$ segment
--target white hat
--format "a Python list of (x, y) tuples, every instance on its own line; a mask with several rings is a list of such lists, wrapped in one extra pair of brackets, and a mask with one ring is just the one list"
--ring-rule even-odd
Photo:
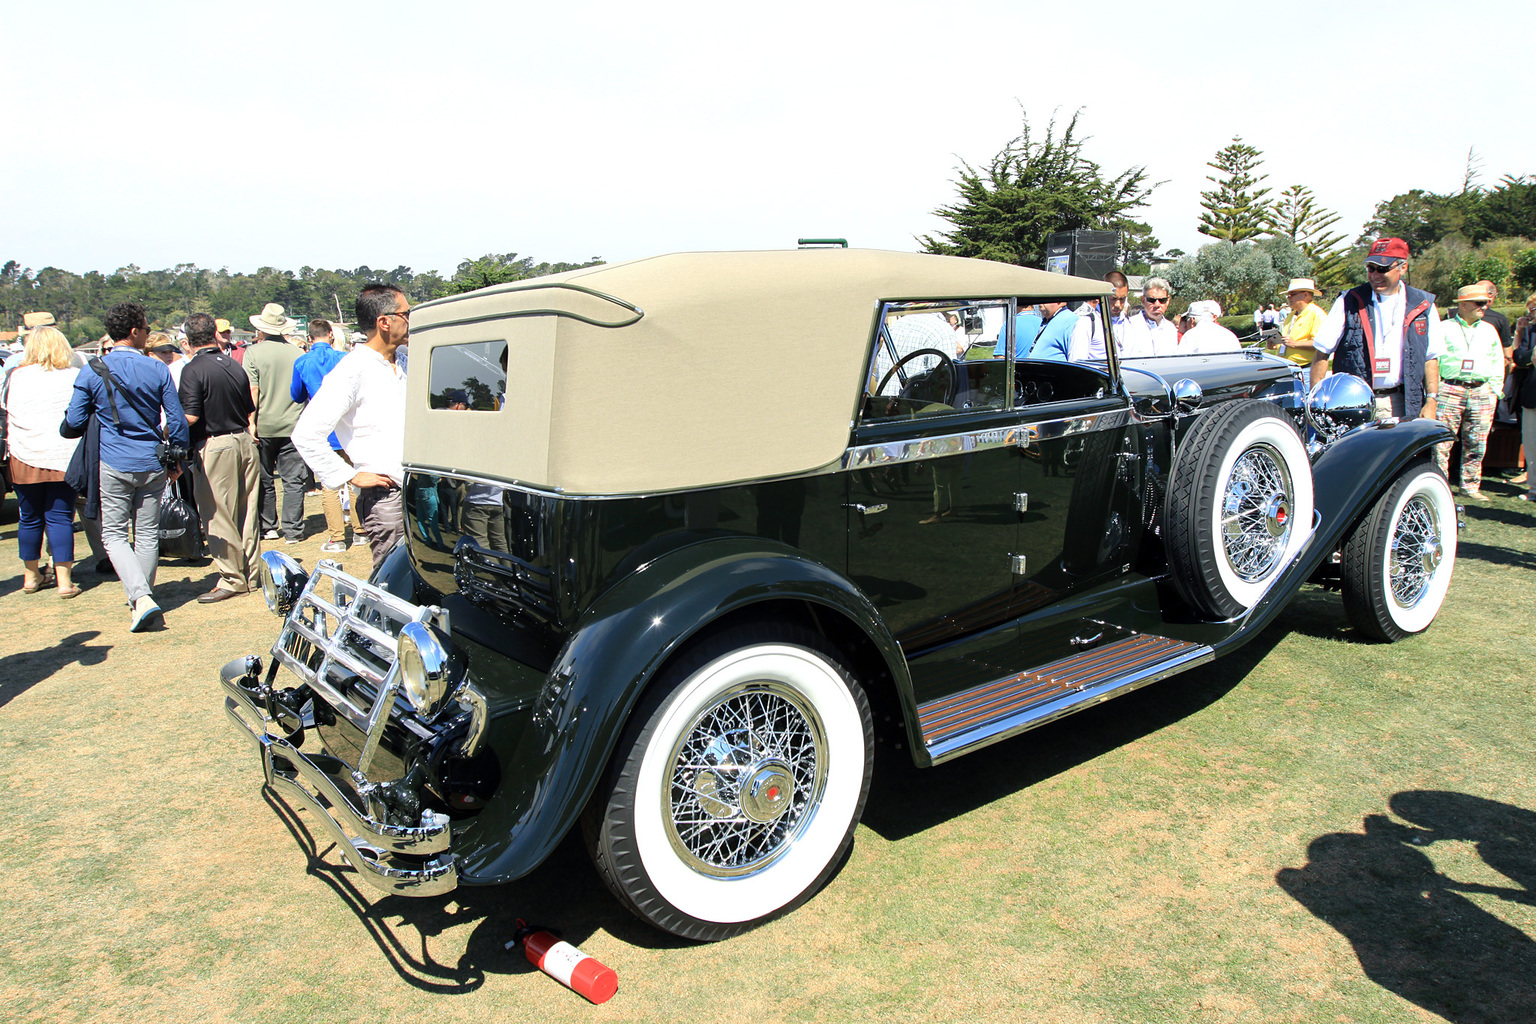
[(1214, 300), (1203, 300), (1189, 304), (1188, 315), (1195, 319), (1209, 318), (1214, 319), (1219, 318), (1221, 314), (1219, 303)]
[(297, 326), (297, 321), (286, 316), (284, 307), (276, 303), (268, 303), (264, 306), (261, 315), (249, 317), (249, 321), (256, 330), (270, 337), (280, 337)]

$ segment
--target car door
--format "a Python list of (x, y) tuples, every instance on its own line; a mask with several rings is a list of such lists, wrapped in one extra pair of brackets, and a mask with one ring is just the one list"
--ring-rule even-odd
[[(918, 701), (983, 681), (1016, 657), (1014, 556), (1021, 522), (1015, 505), (1025, 454), (1010, 403), (1010, 346), (989, 344), (1012, 318), (1009, 303), (888, 304), (845, 474), (849, 520), (849, 574), (877, 606), (908, 657)], [(948, 310), (976, 329), (968, 337), (953, 329), (947, 339), (933, 329)], [(984, 358), (956, 357), (961, 349)], [(943, 351), (943, 359), (921, 353)]]

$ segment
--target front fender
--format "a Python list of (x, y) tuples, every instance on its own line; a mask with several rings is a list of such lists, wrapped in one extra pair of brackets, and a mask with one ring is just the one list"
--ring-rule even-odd
[(901, 694), (912, 693), (904, 657), (870, 601), (843, 576), (786, 545), (759, 538), (725, 537), (690, 544), (650, 560), (609, 588), (582, 617), (554, 661), (510, 764), (503, 765), (502, 782), (495, 799), (454, 838), (464, 883), (498, 883), (525, 875), (545, 859), (575, 822), (599, 782), (637, 699), (669, 658), (691, 637), (722, 616), (762, 602), (790, 600), (816, 604), (857, 624), (880, 652)]

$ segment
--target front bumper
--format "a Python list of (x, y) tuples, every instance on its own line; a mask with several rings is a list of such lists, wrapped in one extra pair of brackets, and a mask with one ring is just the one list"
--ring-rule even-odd
[[(359, 809), (325, 769), (343, 767), (331, 757), (318, 764), (299, 749), (270, 702), (270, 686), (260, 681), (260, 658), (241, 658), (227, 664), (220, 670), (227, 715), (254, 740), (260, 756), (266, 785), (288, 802), (311, 809), (348, 861), (368, 883), (387, 892), (426, 897), (452, 891), (458, 884), (457, 866), (450, 849), (450, 830), (448, 817), (430, 810), (422, 810), (420, 826), (402, 826), (380, 821)], [(394, 855), (423, 859), (418, 867), (404, 867), (388, 861)]]

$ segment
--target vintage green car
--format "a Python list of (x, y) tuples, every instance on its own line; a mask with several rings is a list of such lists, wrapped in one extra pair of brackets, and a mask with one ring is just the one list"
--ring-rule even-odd
[(223, 669), (227, 711), (257, 742), (267, 785), (313, 812), (361, 877), (388, 891), (426, 896), (525, 876), (579, 826), (599, 873), (624, 905), (656, 927), (697, 940), (721, 939), (794, 907), (818, 891), (848, 850), (870, 786), (877, 710), (887, 710), (919, 767), (937, 764), (1221, 656), (1259, 633), (1308, 580), (1340, 588), (1349, 618), (1369, 636), (1391, 641), (1426, 629), (1443, 601), (1456, 555), (1457, 510), (1430, 448), (1449, 434), (1435, 421), (1370, 422), (1371, 391), (1354, 378), (1332, 377), (1309, 396), (1286, 362), (1258, 353), (1069, 362), (1018, 358), (1016, 332), (1033, 307), (1108, 327), (1105, 284), (1001, 264), (919, 254), (824, 250), (674, 254), (503, 285), (418, 306), (412, 318), (405, 498), (408, 538), (367, 582), (324, 560), (310, 573), (279, 552), (264, 555), (267, 602), (284, 620), (269, 663), (245, 656)]

